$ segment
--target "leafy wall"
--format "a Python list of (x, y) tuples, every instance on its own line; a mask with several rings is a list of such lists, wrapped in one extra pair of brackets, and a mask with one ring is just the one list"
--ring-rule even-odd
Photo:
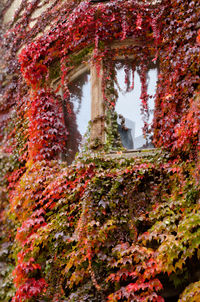
[[(200, 217), (199, 212), (199, 135), (200, 117), (199, 74), (200, 49), (199, 39), (199, 1), (167, 0), (153, 6), (143, 1), (110, 1), (97, 5), (87, 1), (51, 1), (51, 6), (39, 16), (31, 27), (33, 13), (48, 1), (28, 1), (24, 0), (11, 21), (1, 27), (2, 38), (1, 45), (1, 193), (1, 236), (0, 247), (1, 282), (0, 297), (2, 301), (67, 301), (178, 301), (199, 301), (199, 272)], [(128, 39), (139, 40), (140, 44), (136, 46), (128, 46), (122, 50), (127, 56), (136, 52), (135, 67), (140, 61), (142, 80), (141, 102), (145, 113), (148, 109), (146, 82), (147, 60), (159, 61), (160, 70), (156, 98), (156, 106), (154, 122), (154, 144), (161, 149), (151, 156), (128, 159), (124, 156), (114, 158), (107, 154), (108, 146), (104, 146), (96, 152), (88, 146), (71, 166), (59, 161), (59, 154), (64, 148), (69, 135), (70, 124), (65, 128), (62, 113), (62, 101), (52, 88), (51, 81), (59, 75), (65, 100), (69, 101), (68, 72), (85, 59), (85, 54), (93, 53), (93, 63), (97, 68), (108, 59), (110, 66), (109, 72), (103, 74), (103, 92), (106, 109), (112, 113), (115, 105), (115, 95), (111, 88), (115, 76), (112, 71), (112, 62), (121, 52), (111, 49), (112, 41)], [(1, 16), (5, 15), (12, 2), (7, 0), (2, 7)], [(78, 51), (85, 49), (84, 54)], [(79, 57), (73, 55), (79, 52)], [(70, 104), (68, 112), (70, 117)]]

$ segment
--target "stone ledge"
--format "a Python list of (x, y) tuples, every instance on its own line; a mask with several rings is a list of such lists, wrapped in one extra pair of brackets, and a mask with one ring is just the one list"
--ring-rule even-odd
[(157, 154), (163, 152), (160, 149), (156, 148), (152, 149), (149, 149), (133, 150), (118, 151), (114, 152), (115, 151), (105, 154), (106, 159), (107, 158), (112, 158), (110, 159), (117, 158), (127, 158), (142, 157), (146, 157), (153, 156)]

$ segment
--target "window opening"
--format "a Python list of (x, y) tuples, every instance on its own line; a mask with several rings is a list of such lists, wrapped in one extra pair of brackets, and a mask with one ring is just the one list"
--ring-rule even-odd
[(75, 155), (80, 149), (80, 144), (84, 142), (84, 135), (86, 134), (89, 122), (91, 119), (91, 112), (90, 79), (90, 71), (88, 70), (83, 73), (76, 78), (68, 84), (68, 88), (70, 93), (69, 103), (64, 101), (64, 116), (66, 127), (68, 131), (68, 136), (66, 144), (67, 155), (66, 153), (63, 157), (64, 161), (65, 159), (70, 164), (74, 159)]
[(70, 101), (71, 101), (73, 105), (73, 109), (75, 114), (77, 126), (78, 130), (82, 137), (83, 137), (87, 130), (88, 124), (91, 118), (91, 106), (90, 102), (91, 98), (90, 93), (91, 93), (90, 88), (90, 72), (86, 71), (77, 78), (71, 82), (70, 82), (68, 87), (70, 92)]
[[(127, 62), (125, 66), (125, 64), (121, 61), (115, 63), (116, 77), (115, 89), (117, 89), (118, 94), (118, 98), (115, 109), (118, 115), (117, 121), (118, 125), (118, 130), (123, 147), (129, 150), (133, 149), (154, 148), (151, 140), (152, 132), (150, 136), (145, 138), (143, 132), (144, 122), (143, 117), (141, 111), (141, 102), (140, 98), (141, 92), (141, 83), (138, 68), (134, 71), (134, 76), (131, 66), (128, 67), (129, 80), (127, 78)], [(153, 121), (154, 103), (154, 97), (156, 92), (157, 74), (157, 69), (155, 65), (148, 70), (147, 77), (148, 90), (147, 91), (149, 98), (148, 104), (149, 106), (149, 116), (148, 121), (149, 129), (151, 129), (152, 119)], [(134, 88), (130, 86), (134, 84)], [(130, 80), (130, 83), (126, 83)]]

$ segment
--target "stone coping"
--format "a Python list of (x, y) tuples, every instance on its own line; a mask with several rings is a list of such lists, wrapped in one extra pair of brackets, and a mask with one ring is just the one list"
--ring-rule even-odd
[(105, 155), (106, 158), (125, 158), (144, 157), (154, 156), (154, 155), (162, 152), (161, 151), (161, 150), (157, 148), (151, 148), (153, 149), (148, 149), (134, 150), (116, 151), (117, 152), (113, 151), (112, 153), (112, 151), (106, 154)]

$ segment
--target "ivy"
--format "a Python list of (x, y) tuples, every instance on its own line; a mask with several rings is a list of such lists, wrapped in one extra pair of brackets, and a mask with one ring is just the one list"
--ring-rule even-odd
[[(155, 6), (146, 1), (123, 1), (117, 0), (94, 4), (90, 1), (53, 1), (31, 28), (32, 16), (43, 2), (23, 0), (12, 21), (5, 25), (1, 48), (2, 83), (1, 90), (2, 117), (1, 124), (1, 152), (2, 181), (0, 195), (0, 216), (3, 236), (0, 242), (0, 263), (6, 263), (1, 272), (3, 283), (0, 296), (4, 301), (32, 301), (36, 299), (47, 301), (149, 301), (164, 301), (167, 285), (173, 282), (179, 296), (179, 301), (198, 301), (199, 297), (199, 194), (199, 47), (199, 1), (165, 0)], [(104, 65), (102, 90), (106, 109), (107, 146), (96, 152), (86, 146), (70, 167), (58, 160), (62, 152), (70, 152), (67, 143), (70, 139), (70, 122), (65, 128), (62, 110), (62, 100), (57, 93), (60, 87), (52, 87), (52, 80), (61, 77), (61, 86), (67, 106), (67, 115), (73, 117), (70, 105), (68, 84), (70, 71), (89, 58), (92, 53), (92, 62), (98, 70)], [(134, 80), (129, 78), (130, 71), (139, 68), (142, 85), (141, 101), (144, 118), (148, 116), (148, 103), (146, 74), (149, 60), (159, 63), (159, 70), (154, 119), (154, 144), (164, 150), (148, 157), (125, 158), (117, 138), (116, 117), (114, 111), (117, 95), (114, 85), (116, 78), (114, 65), (117, 58), (123, 55), (126, 65), (126, 82), (127, 90), (133, 89)], [(114, 41), (135, 40), (138, 45), (112, 49)], [(117, 159), (108, 154), (114, 147), (121, 153)], [(6, 13), (12, 2), (8, 0), (2, 12)], [(128, 65), (129, 56), (134, 53), (133, 66)], [(148, 133), (148, 124), (144, 129)], [(16, 55), (19, 51), (19, 62)]]

